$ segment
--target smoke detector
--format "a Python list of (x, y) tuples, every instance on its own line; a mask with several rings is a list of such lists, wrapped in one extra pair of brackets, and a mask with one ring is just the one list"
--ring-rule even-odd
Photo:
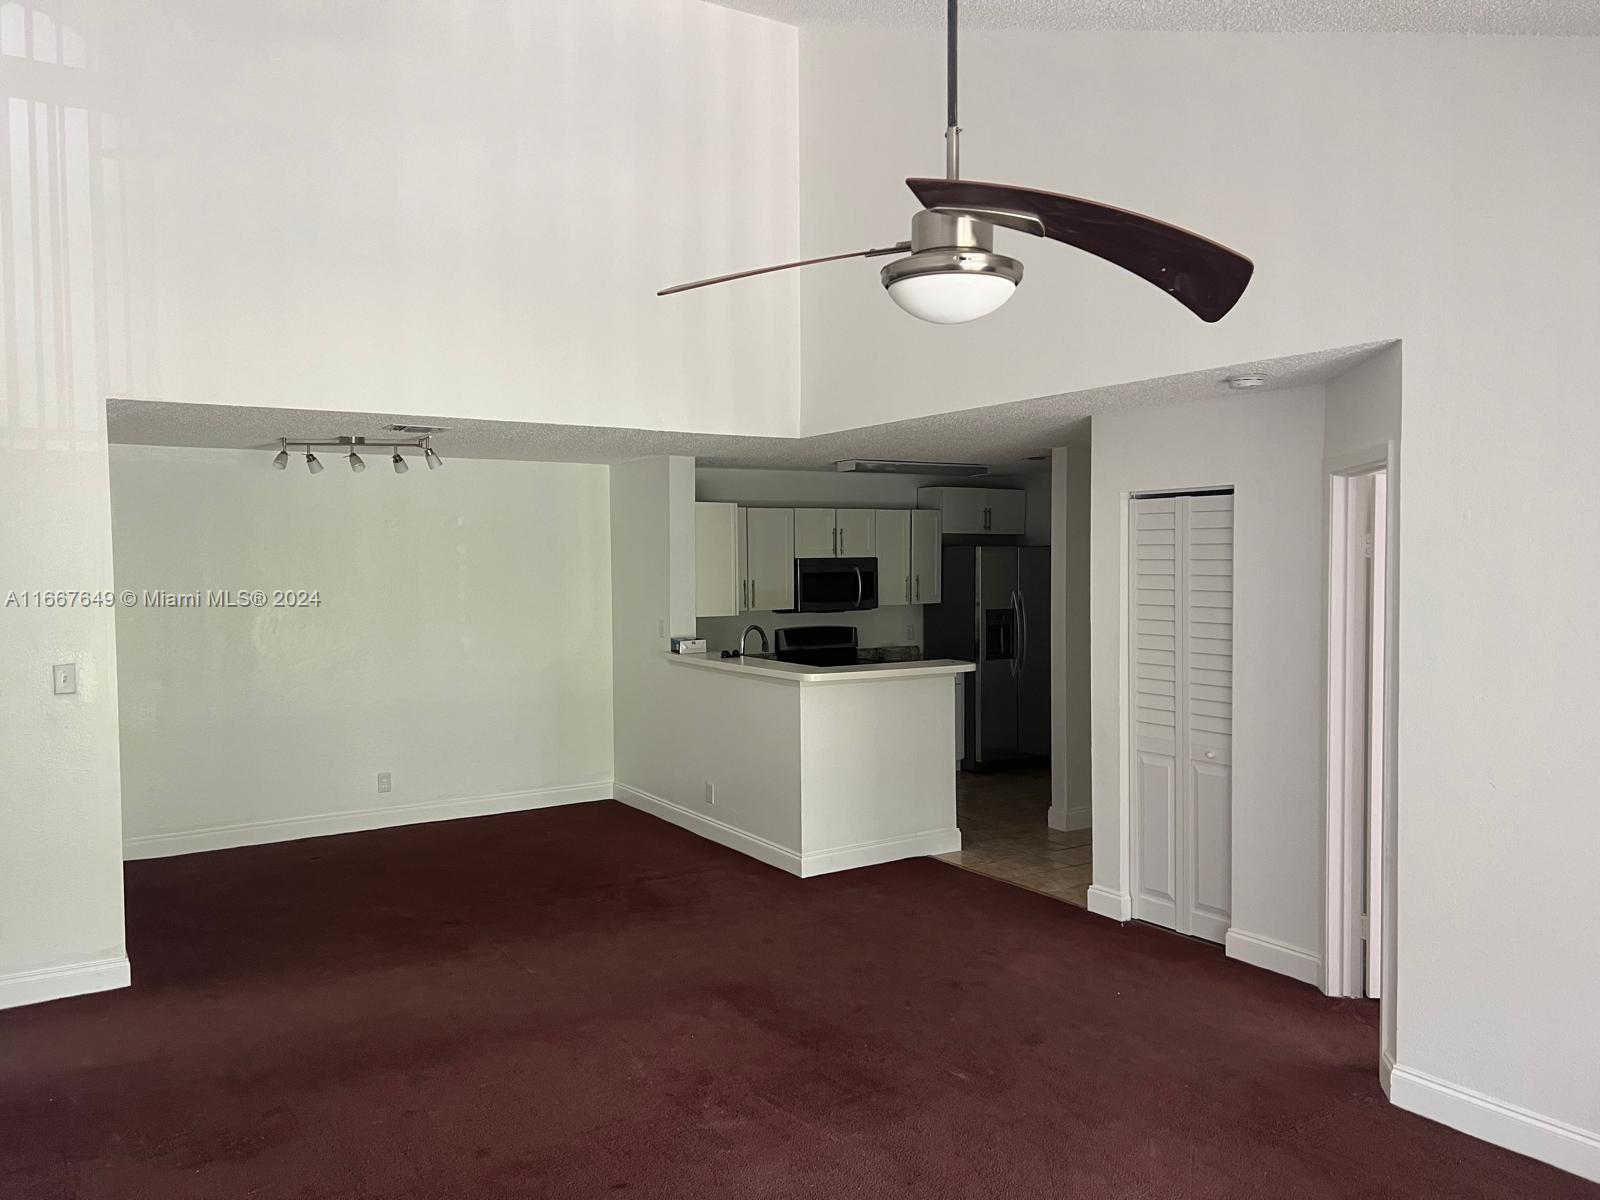
[(1266, 375), (1259, 373), (1246, 373), (1228, 377), (1225, 381), (1229, 387), (1235, 390), (1248, 390), (1260, 388), (1266, 385), (1268, 380)]

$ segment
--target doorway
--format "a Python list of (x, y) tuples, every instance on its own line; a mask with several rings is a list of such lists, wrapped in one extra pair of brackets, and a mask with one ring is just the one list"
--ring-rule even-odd
[(1331, 995), (1380, 998), (1383, 992), (1385, 872), (1389, 822), (1390, 688), (1390, 592), (1391, 562), (1389, 476), (1386, 458), (1330, 474), (1328, 502), (1328, 691), (1327, 704), (1328, 824), (1326, 992)]

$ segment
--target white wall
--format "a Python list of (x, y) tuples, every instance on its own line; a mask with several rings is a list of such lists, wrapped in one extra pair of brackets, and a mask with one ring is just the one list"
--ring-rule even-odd
[[(441, 470), (395, 475), (381, 451), (358, 476), (331, 452), (322, 475), (309, 476), (297, 455), (288, 471), (271, 470), (267, 453), (116, 446), (110, 452), (115, 569), (118, 590), (312, 589), (321, 603), (306, 608), (120, 608), (117, 623), (125, 837), (133, 855), (165, 854), (609, 796), (612, 773), (609, 500), (606, 467), (453, 459)], [(392, 792), (378, 794), (377, 773), (391, 773)]]
[[(1600, 636), (1591, 617), (1600, 559), (1572, 551), (1600, 521), (1600, 492), (1590, 485), (1600, 412), (1582, 381), (1600, 377), (1600, 276), (1568, 266), (1600, 260), (1600, 142), (1564, 133), (1600, 126), (1600, 39), (1571, 38), (973, 32), (963, 37), (963, 164), (967, 175), (1061, 190), (1152, 213), (1241, 248), (1258, 263), (1252, 289), (1225, 322), (1209, 327), (1139, 280), (1065, 249), (1002, 234), (1001, 250), (1024, 256), (1028, 276), (1014, 301), (992, 318), (953, 330), (920, 325), (884, 300), (872, 265), (808, 271), (803, 286), (804, 428), (818, 431), (1387, 338), (1404, 339), (1405, 484), (1399, 506), (1405, 559), (1400, 586), (1398, 1060), (1465, 1125), (1471, 1114), (1538, 1139), (1541, 1156), (1575, 1155), (1600, 1178), (1600, 1092), (1592, 1086), (1600, 1039), (1585, 998), (1600, 993), (1600, 956), (1574, 951), (1594, 941), (1587, 914), (1600, 909), (1600, 877), (1588, 860), (1600, 837), (1600, 808), (1585, 801), (1600, 770), (1600, 744), (1552, 741), (1552, 732), (1600, 724)], [(937, 173), (942, 160), (942, 46), (936, 30), (807, 29), (802, 45), (802, 244), (816, 254), (902, 236), (914, 204), (902, 177)], [(1517, 485), (1483, 494), (1486, 471)]]
[(1094, 800), (1094, 887), (1106, 892), (1127, 893), (1130, 838), (1126, 810), (1128, 744), (1125, 733), (1127, 504), (1130, 493), (1228, 486), (1235, 488), (1232, 904), (1231, 954), (1238, 935), (1281, 945), (1289, 952), (1320, 962), (1322, 906), (1322, 827), (1325, 811), (1322, 783), (1323, 511), (1322, 487), (1323, 389), (1316, 387), (1148, 410), (1107, 414), (1093, 418), (1091, 521), (1091, 666)]
[(75, 1), (70, 5), (95, 52), (88, 76), (118, 120), (135, 278), (146, 301), (136, 316), (149, 357), (124, 394), (174, 401), (295, 406), (759, 434), (792, 434), (798, 417), (797, 283), (791, 276), (660, 300), (654, 291), (671, 283), (797, 256), (797, 37), (793, 28), (693, 0), (558, 0), (552, 3), (478, 0), (442, 5), (345, 4)]
[(1065, 830), (1091, 827), (1093, 819), (1092, 737), (1090, 671), (1090, 548), (1091, 460), (1088, 431), (1052, 453), (1050, 505), (1051, 531), (1051, 605), (1052, 803), (1048, 821), (1054, 828)]
[[(63, 443), (14, 428), (0, 431), (0, 781), (0, 1008), (128, 983), (123, 933), (117, 735), (118, 711), (113, 608), (101, 606), (39, 607), (28, 591), (64, 589), (97, 592), (112, 588), (105, 448), (93, 435)], [(58, 697), (52, 693), (52, 664), (77, 663), (78, 694)]]

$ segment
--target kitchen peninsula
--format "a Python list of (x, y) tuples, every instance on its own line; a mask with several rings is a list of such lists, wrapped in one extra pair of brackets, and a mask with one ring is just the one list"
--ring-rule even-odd
[[(665, 681), (671, 708), (661, 714), (663, 732), (671, 731), (678, 770), (671, 789), (676, 801), (618, 785), (619, 799), (801, 877), (960, 849), (955, 803), (956, 743), (956, 687), (974, 665), (949, 659), (815, 666), (755, 657), (661, 654), (672, 665)], [(704, 796), (704, 804), (685, 804), (685, 798)]]

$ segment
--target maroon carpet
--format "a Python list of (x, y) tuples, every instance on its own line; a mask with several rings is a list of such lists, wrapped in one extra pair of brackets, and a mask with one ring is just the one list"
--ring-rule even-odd
[(252, 1200), (348, 1198), (659, 1197), (1597, 1197), (1600, 1188), (1389, 1107), (1375, 1084), (1375, 1004), (1328, 1001), (1306, 986), (1225, 960), (1219, 951), (1142, 927), (1122, 927), (1051, 900), (924, 859), (802, 882), (609, 802), (132, 864), (126, 873), (133, 989), (0, 1013), (0, 1195), (6, 1200)]

